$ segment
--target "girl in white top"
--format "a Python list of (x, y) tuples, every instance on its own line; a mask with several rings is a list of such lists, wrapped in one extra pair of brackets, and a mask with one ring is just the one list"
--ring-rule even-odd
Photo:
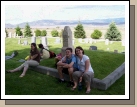
[(84, 49), (83, 51), (82, 47), (79, 46), (75, 48), (75, 53), (77, 58), (77, 62), (79, 70), (80, 71), (75, 71), (73, 74), (73, 78), (74, 84), (73, 88), (70, 90), (75, 90), (77, 87), (77, 83), (78, 85), (77, 81), (79, 80), (79, 82), (81, 82), (83, 78), (84, 82), (85, 80), (87, 91), (86, 89), (86, 93), (90, 93), (91, 90), (90, 85), (91, 81), (94, 77), (94, 72), (91, 66), (90, 60), (88, 56), (86, 55), (84, 55)]

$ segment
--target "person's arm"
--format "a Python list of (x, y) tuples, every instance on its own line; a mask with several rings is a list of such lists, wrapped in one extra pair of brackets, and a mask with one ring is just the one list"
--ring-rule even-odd
[(32, 60), (36, 58), (38, 55), (39, 54), (36, 54), (32, 56), (31, 57)]
[(88, 71), (89, 70), (90, 62), (88, 58), (85, 62), (85, 70), (81, 76), (82, 77), (84, 73)]
[(74, 62), (69, 63), (71, 64), (66, 64), (62, 67), (65, 68), (69, 68), (73, 67)]

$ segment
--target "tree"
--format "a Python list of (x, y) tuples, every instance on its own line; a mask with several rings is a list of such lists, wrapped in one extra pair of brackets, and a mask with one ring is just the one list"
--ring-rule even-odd
[(20, 36), (23, 34), (20, 27), (18, 26), (14, 29), (16, 30), (16, 35), (17, 33), (19, 37)]
[(32, 36), (31, 32), (32, 33), (31, 29), (28, 23), (27, 23), (24, 30), (24, 36), (27, 37), (31, 37)]
[(96, 29), (95, 29), (93, 33), (91, 34), (91, 38), (95, 39), (99, 39), (102, 35), (102, 32)]
[(120, 41), (121, 39), (121, 34), (116, 25), (113, 21), (109, 26), (109, 30), (108, 28), (107, 31), (105, 35), (105, 39), (109, 39), (111, 42), (111, 40), (114, 41)]
[(36, 36), (41, 36), (41, 31), (38, 29), (37, 29), (33, 32), (35, 32)]
[(53, 30), (52, 29), (51, 34), (53, 37), (58, 37), (59, 33), (57, 30)]
[(74, 33), (74, 37), (77, 38), (86, 38), (85, 32), (82, 24), (79, 22), (79, 23), (76, 27)]
[(6, 37), (8, 37), (8, 32), (5, 28)]
[(47, 35), (47, 31), (46, 30), (42, 30), (41, 32), (41, 36), (46, 36)]

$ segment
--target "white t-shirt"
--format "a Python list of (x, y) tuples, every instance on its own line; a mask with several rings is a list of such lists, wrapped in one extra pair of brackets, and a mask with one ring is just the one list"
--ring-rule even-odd
[[(77, 59), (77, 61), (79, 68), (80, 71), (84, 72), (85, 70), (85, 63), (87, 59), (88, 61), (89, 57), (87, 55), (83, 55), (82, 60), (81, 58), (81, 62), (78, 56)], [(91, 63), (89, 66), (89, 70), (87, 71), (91, 72), (94, 72), (92, 66), (91, 68)]]

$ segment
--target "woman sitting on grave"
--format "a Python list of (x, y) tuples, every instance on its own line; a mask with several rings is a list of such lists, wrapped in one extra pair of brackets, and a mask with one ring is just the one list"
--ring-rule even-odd
[[(27, 61), (26, 61), (20, 66), (12, 70), (8, 70), (6, 71), (11, 73), (14, 72), (21, 70), (22, 68), (23, 70), (22, 74), (19, 76), (21, 77), (25, 76), (27, 69), (28, 71), (29, 66), (38, 66), (40, 62), (40, 54), (37, 48), (35, 43), (31, 43), (31, 48), (29, 57)], [(24, 68), (25, 69), (23, 69), (23, 68)]]
[(94, 72), (91, 65), (89, 57), (86, 55), (84, 55), (84, 49), (83, 51), (82, 47), (79, 46), (75, 48), (75, 54), (77, 59), (77, 63), (78, 65), (79, 71), (77, 71), (73, 72), (72, 77), (73, 77), (74, 85), (72, 89), (73, 90), (75, 90), (77, 86), (79, 86), (81, 86), (77, 83), (79, 79), (79, 83), (80, 84), (81, 84), (81, 81), (84, 80), (86, 84), (86, 89), (87, 87), (86, 93), (90, 93), (91, 89), (90, 88), (91, 79), (92, 80), (94, 76)]
[(41, 59), (46, 59), (50, 58), (50, 54), (49, 51), (46, 50), (42, 44), (40, 44), (38, 45), (40, 49), (40, 53)]

